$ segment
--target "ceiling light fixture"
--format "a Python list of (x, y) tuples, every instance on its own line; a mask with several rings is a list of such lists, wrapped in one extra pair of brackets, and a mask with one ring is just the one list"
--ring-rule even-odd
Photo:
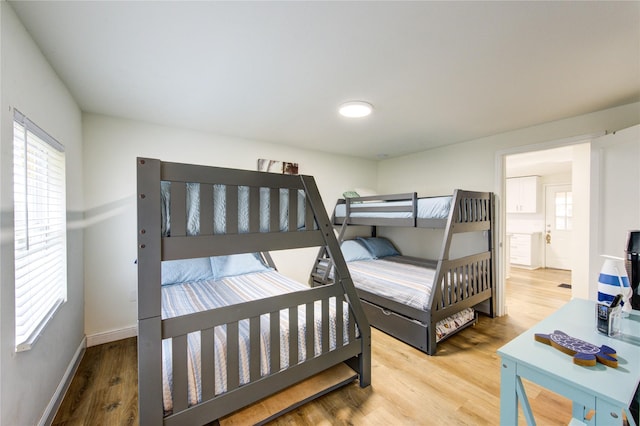
[(361, 118), (370, 115), (374, 107), (369, 103), (362, 101), (350, 101), (340, 105), (339, 110), (340, 115), (350, 118)]

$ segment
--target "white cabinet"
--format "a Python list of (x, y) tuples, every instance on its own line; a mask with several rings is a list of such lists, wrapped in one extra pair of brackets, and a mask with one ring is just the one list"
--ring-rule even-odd
[(540, 185), (538, 176), (526, 176), (506, 179), (506, 209), (507, 213), (537, 213), (540, 198)]
[(523, 234), (515, 233), (510, 235), (509, 242), (509, 259), (511, 264), (531, 269), (535, 269), (540, 267), (540, 233), (535, 233)]

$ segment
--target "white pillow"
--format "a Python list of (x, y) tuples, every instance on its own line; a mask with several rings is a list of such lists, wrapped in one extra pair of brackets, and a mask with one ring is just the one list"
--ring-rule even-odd
[(377, 191), (367, 188), (354, 188), (355, 192), (357, 192), (361, 197), (378, 195)]

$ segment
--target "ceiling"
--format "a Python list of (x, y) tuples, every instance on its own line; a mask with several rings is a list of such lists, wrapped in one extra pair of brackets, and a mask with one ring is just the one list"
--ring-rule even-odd
[[(204, 131), (218, 134), (374, 159), (404, 155), (639, 101), (640, 97), (640, 2), (318, 2), (115, 1), (111, 2), (11, 1), (13, 8), (83, 111)], [(350, 100), (364, 100), (374, 104), (374, 113), (366, 119), (346, 119), (337, 115), (338, 104)]]

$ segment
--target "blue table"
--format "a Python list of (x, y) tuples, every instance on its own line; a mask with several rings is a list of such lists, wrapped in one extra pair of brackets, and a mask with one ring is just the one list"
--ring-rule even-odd
[[(595, 324), (595, 301), (573, 299), (559, 310), (498, 350), (501, 357), (500, 423), (504, 426), (518, 425), (518, 402), (520, 402), (528, 425), (533, 426), (535, 422), (521, 379), (524, 378), (572, 400), (572, 425), (622, 425), (622, 413), (624, 412), (631, 425), (636, 425), (628, 410), (634, 398), (634, 394), (640, 381), (640, 311), (634, 311), (621, 321), (622, 335), (611, 338), (597, 332)], [(539, 333), (549, 334), (556, 330), (563, 331), (571, 336), (599, 346), (606, 345), (616, 350), (618, 355), (618, 368), (611, 368), (599, 363), (592, 367), (585, 367), (574, 364), (571, 356), (543, 343), (534, 340), (534, 334)], [(595, 415), (587, 419), (587, 413), (595, 409)]]

